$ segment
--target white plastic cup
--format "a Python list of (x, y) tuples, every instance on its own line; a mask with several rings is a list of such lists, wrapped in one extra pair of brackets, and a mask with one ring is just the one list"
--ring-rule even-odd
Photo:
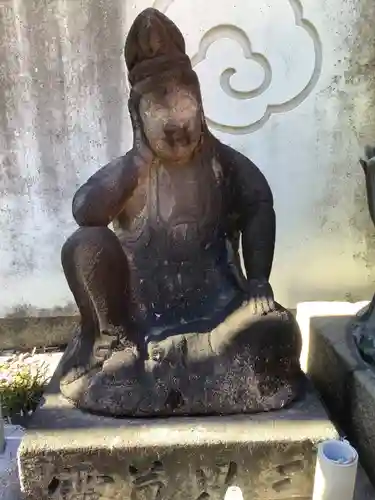
[(353, 500), (358, 462), (358, 453), (347, 441), (333, 440), (329, 440), (319, 444), (318, 449), (316, 465), (313, 496), (313, 500)]
[(227, 490), (224, 497), (224, 500), (244, 500), (243, 497), (242, 490), (237, 486), (229, 486)]

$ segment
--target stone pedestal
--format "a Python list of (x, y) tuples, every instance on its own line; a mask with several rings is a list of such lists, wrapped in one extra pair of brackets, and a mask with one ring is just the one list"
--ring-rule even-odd
[(347, 435), (351, 442), (358, 449), (360, 460), (371, 480), (375, 485), (375, 427), (374, 423), (375, 407), (375, 370), (362, 360), (360, 356), (348, 327), (357, 311), (363, 307), (364, 303), (353, 304), (351, 303), (309, 303), (301, 304), (298, 308), (297, 317), (300, 322), (306, 354), (306, 367), (309, 375), (322, 396), (332, 417)]
[(17, 451), (22, 438), (24, 434), (24, 431), (22, 427), (11, 425), (5, 425), (5, 448), (0, 454), (0, 500), (21, 500), (19, 485), (17, 466)]
[(188, 500), (223, 499), (226, 489), (232, 485), (240, 486), (245, 498), (268, 500), (311, 499), (316, 446), (321, 440), (337, 437), (336, 432), (315, 394), (311, 392), (301, 401), (286, 410), (267, 414), (218, 417), (147, 419), (115, 419), (87, 414), (74, 408), (58, 392), (58, 374), (52, 381), (44, 402), (35, 415), (19, 450), (19, 459), (21, 486), (28, 500), (126, 500)]

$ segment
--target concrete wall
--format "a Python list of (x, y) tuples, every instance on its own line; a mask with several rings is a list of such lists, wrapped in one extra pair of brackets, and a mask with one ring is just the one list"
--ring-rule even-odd
[[(278, 220), (277, 248), (272, 279), (278, 300), (291, 307), (299, 301), (367, 298), (375, 287), (375, 258), (374, 231), (367, 212), (364, 181), (358, 160), (365, 143), (375, 141), (375, 31), (372, 24), (375, 17), (375, 3), (371, 0), (234, 0), (206, 0), (203, 13), (198, 0), (157, 0), (153, 3), (176, 21), (186, 36), (188, 49), (201, 80), (206, 113), (214, 133), (252, 158), (265, 173), (273, 189)], [(131, 131), (126, 108), (127, 84), (122, 52), (125, 35), (136, 13), (153, 2), (148, 0), (0, 0), (0, 316), (71, 314), (75, 309), (60, 267), (60, 249), (64, 240), (75, 228), (71, 213), (71, 199), (77, 187), (102, 164), (125, 151), (131, 143)]]

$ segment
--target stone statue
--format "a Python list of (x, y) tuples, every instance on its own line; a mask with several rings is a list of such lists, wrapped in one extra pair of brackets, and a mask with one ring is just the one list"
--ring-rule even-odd
[[(369, 305), (360, 311), (352, 323), (350, 323), (350, 328), (353, 333), (355, 342), (363, 359), (369, 363), (375, 366), (375, 295)], [(375, 147), (368, 147), (365, 150), (365, 159), (361, 159), (360, 163), (363, 169), (365, 175), (367, 192), (367, 198), (371, 220), (375, 226)]]
[[(221, 414), (265, 411), (282, 408), (298, 396), (302, 378), (299, 361), (301, 342), (299, 329), (292, 315), (275, 302), (269, 280), (274, 251), (275, 221), (272, 193), (264, 176), (250, 160), (215, 138), (206, 125), (198, 79), (185, 52), (184, 38), (178, 28), (158, 10), (148, 8), (137, 17), (127, 37), (125, 56), (131, 88), (129, 107), (134, 134), (133, 147), (128, 153), (100, 169), (76, 193), (73, 200), (73, 216), (80, 227), (65, 243), (62, 250), (62, 265), (82, 318), (81, 327), (69, 345), (62, 361), (61, 392), (80, 408), (103, 414), (122, 416)], [(239, 254), (240, 236), (246, 277), (242, 271)], [(114, 231), (107, 227), (112, 222)]]

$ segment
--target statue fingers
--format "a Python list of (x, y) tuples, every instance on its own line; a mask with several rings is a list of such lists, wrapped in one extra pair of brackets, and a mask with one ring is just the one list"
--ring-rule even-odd
[(258, 301), (259, 303), (259, 301), (257, 297), (251, 297), (248, 302), (247, 306), (249, 310), (252, 315), (257, 315), (257, 311), (259, 307)]
[(267, 297), (267, 313), (268, 313), (272, 312), (276, 310), (276, 305), (273, 297)]

